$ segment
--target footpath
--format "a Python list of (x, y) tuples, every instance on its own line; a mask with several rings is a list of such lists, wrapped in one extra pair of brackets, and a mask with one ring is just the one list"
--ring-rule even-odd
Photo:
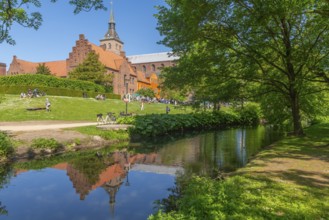
[(0, 122), (0, 130), (3, 131), (15, 132), (22, 131), (39, 131), (53, 129), (57, 129), (70, 128), (88, 126), (97, 125), (97, 122), (82, 122), (54, 121), (24, 121), (22, 122)]

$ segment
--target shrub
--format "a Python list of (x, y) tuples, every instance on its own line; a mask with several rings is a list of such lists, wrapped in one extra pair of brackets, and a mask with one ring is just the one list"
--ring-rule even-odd
[(241, 123), (245, 125), (254, 125), (259, 123), (260, 113), (260, 109), (258, 105), (253, 104), (249, 104), (247, 105), (239, 111)]
[(2, 132), (0, 132), (0, 160), (6, 158), (8, 158), (14, 151), (13, 146), (10, 140), (6, 134)]
[(12, 76), (0, 77), (0, 85), (5, 86), (26, 86), (36, 88), (41, 87), (64, 88), (68, 89), (84, 91), (101, 92), (105, 92), (105, 90), (102, 86), (89, 82), (78, 80), (73, 80), (64, 78), (60, 78), (52, 76), (37, 74), (25, 74), (23, 75), (18, 75)]
[(46, 150), (44, 149), (56, 150), (61, 147), (61, 144), (59, 143), (53, 138), (48, 139), (44, 138), (36, 138), (38, 139), (34, 139), (31, 146), (33, 149), (37, 149)]
[[(226, 112), (221, 111), (217, 112), (206, 112), (190, 114), (156, 114), (149, 115), (135, 116), (135, 120), (130, 118), (117, 120), (118, 123), (123, 123), (136, 125), (130, 131), (133, 133), (139, 134), (147, 136), (154, 136), (171, 132), (184, 130), (199, 129), (207, 129), (239, 125), (250, 125), (250, 121), (254, 122), (257, 119), (247, 119), (241, 120), (240, 114), (235, 112)], [(248, 117), (247, 113), (244, 117)]]
[(106, 98), (113, 99), (120, 99), (120, 95), (108, 93), (105, 93), (105, 88), (97, 84), (85, 81), (59, 78), (52, 76), (36, 74), (26, 74), (24, 75), (18, 75), (12, 76), (0, 77), (0, 93), (13, 94), (19, 94), (22, 92), (26, 92), (30, 89), (38, 88), (38, 90), (44, 92), (49, 95), (67, 96), (76, 97), (82, 97), (83, 92), (89, 97), (94, 97), (100, 93), (105, 94)]

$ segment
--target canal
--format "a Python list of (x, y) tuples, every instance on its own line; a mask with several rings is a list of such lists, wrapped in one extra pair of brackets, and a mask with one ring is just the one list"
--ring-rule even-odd
[(156, 211), (155, 201), (165, 198), (170, 194), (168, 189), (174, 187), (176, 173), (190, 172), (202, 175), (210, 174), (213, 170), (232, 171), (247, 164), (248, 160), (265, 146), (269, 145), (280, 138), (280, 134), (269, 127), (260, 127), (254, 128), (244, 128), (169, 136), (141, 142), (130, 143), (129, 152), (111, 152), (104, 149), (97, 152), (82, 152), (78, 154), (25, 163), (16, 163), (9, 166), (3, 166), (0, 170), (0, 219), (13, 220), (51, 220), (68, 219), (72, 220), (103, 219), (113, 220), (144, 219)]

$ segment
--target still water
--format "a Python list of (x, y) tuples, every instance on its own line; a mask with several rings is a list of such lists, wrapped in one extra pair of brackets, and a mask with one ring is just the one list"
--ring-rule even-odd
[(13, 220), (58, 220), (62, 219), (79, 220), (95, 219), (100, 220), (131, 220), (147, 219), (148, 216), (156, 211), (155, 201), (165, 198), (171, 193), (167, 190), (175, 185), (175, 174), (179, 172), (192, 172), (203, 175), (209, 173), (215, 169), (231, 171), (246, 164), (251, 156), (255, 154), (264, 146), (268, 145), (278, 139), (280, 135), (269, 128), (263, 127), (254, 128), (232, 129), (173, 137), (166, 137), (147, 142), (131, 143), (129, 150), (134, 153), (121, 152), (109, 153), (105, 149), (99, 152), (100, 156), (96, 156), (95, 152), (82, 153), (76, 156), (70, 156), (26, 163), (17, 163), (10, 166), (0, 168), (0, 219)]

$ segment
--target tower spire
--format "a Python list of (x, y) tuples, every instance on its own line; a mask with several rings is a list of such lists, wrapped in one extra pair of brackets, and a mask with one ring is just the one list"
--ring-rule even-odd
[(123, 43), (120, 39), (119, 36), (116, 31), (116, 26), (114, 18), (113, 1), (110, 1), (110, 18), (108, 24), (108, 29), (103, 39), (100, 40), (100, 44), (107, 50), (113, 51), (114, 52), (120, 55), (123, 50)]
[(114, 18), (113, 7), (113, 3), (111, 0), (110, 4), (111, 6), (110, 15), (110, 19), (109, 23), (115, 23)]

